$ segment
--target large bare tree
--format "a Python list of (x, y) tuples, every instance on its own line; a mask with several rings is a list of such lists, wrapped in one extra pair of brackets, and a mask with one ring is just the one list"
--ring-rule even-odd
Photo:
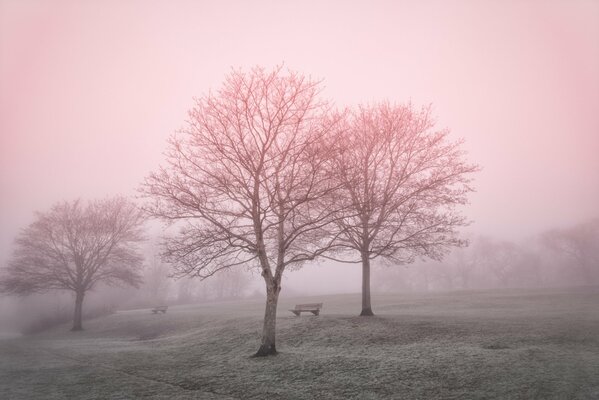
[(190, 112), (187, 127), (171, 138), (167, 157), (168, 165), (146, 179), (141, 191), (154, 199), (149, 208), (151, 215), (176, 223), (181, 231), (167, 240), (164, 255), (180, 274), (206, 278), (221, 270), (241, 265), (258, 267), (265, 282), (267, 295), (262, 340), (256, 356), (276, 354), (275, 336), (276, 312), (283, 274), (287, 267), (296, 267), (324, 253), (334, 240), (326, 229), (335, 215), (333, 202), (326, 201), (332, 192), (330, 176), (333, 121), (328, 115), (328, 105), (318, 99), (319, 84), (297, 73), (276, 68), (272, 71), (256, 68), (248, 72), (232, 71), (219, 91), (200, 98)]
[[(457, 212), (457, 206), (467, 203), (467, 194), (472, 191), (470, 184), (470, 175), (477, 170), (477, 166), (466, 163), (460, 142), (450, 142), (447, 130), (434, 130), (434, 122), (427, 107), (417, 111), (410, 106), (398, 106), (382, 103), (370, 106), (360, 107), (349, 114), (346, 125), (342, 128), (345, 133), (343, 152), (337, 152), (336, 178), (342, 189), (340, 199), (345, 199), (347, 216), (339, 221), (339, 231), (343, 233), (341, 245), (356, 252), (360, 257), (352, 261), (362, 263), (362, 310), (360, 316), (372, 315), (370, 288), (370, 263), (373, 258), (383, 257), (400, 264), (411, 262), (417, 256), (439, 258), (449, 247), (464, 244), (457, 236), (456, 228), (466, 224), (466, 219)], [(346, 258), (341, 261), (351, 261)]]
[(82, 306), (86, 293), (100, 283), (111, 285), (125, 284), (137, 287), (141, 281), (139, 273), (143, 260), (136, 245), (143, 239), (141, 228), (143, 221), (142, 212), (124, 197), (116, 198), (85, 203), (79, 200), (59, 203), (53, 206), (49, 211), (37, 213), (35, 221), (21, 232), (16, 241), (16, 249), (0, 281), (0, 290), (6, 293), (22, 295), (53, 290), (69, 290), (75, 293), (75, 302), (73, 331), (82, 330)]

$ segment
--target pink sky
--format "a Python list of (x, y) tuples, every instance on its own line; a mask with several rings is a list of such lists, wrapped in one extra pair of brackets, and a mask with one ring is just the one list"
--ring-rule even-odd
[(118, 193), (131, 194), (145, 175), (162, 161), (166, 138), (182, 124), (193, 97), (219, 86), (230, 67), (272, 66), (284, 62), (288, 67), (325, 80), (325, 95), (341, 106), (379, 100), (433, 104), (440, 126), (450, 128), (454, 137), (465, 137), (470, 160), (482, 166), (467, 214), (476, 221), (470, 230), (506, 237), (522, 237), (556, 225), (568, 225), (599, 214), (599, 2), (593, 0), (565, 1), (261, 1), (42, 1), (0, 0), (0, 261), (4, 261), (19, 227), (31, 222), (33, 210), (44, 210), (55, 201), (80, 197), (101, 197)]

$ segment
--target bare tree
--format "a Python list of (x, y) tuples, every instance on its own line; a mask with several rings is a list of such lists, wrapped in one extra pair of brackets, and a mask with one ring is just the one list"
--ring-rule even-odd
[(465, 218), (456, 211), (457, 206), (467, 203), (467, 194), (472, 191), (470, 176), (479, 167), (465, 163), (461, 142), (449, 142), (448, 131), (433, 131), (434, 123), (427, 108), (415, 112), (411, 106), (394, 106), (384, 103), (368, 107), (361, 107), (351, 115), (345, 129), (344, 148), (339, 154), (336, 176), (342, 187), (342, 198), (348, 199), (345, 208), (350, 214), (339, 221), (339, 231), (343, 233), (341, 245), (359, 254), (359, 260), (351, 260), (362, 264), (362, 310), (360, 316), (372, 315), (370, 288), (370, 261), (380, 256), (402, 264), (413, 261), (416, 256), (425, 256), (438, 259), (452, 246), (458, 246), (465, 243), (457, 237), (456, 228), (467, 224)]
[(137, 287), (141, 281), (139, 273), (143, 260), (136, 246), (142, 239), (141, 227), (143, 220), (141, 213), (132, 203), (121, 197), (112, 199), (90, 202), (84, 205), (80, 200), (57, 203), (46, 213), (37, 213), (35, 221), (23, 231), (16, 240), (16, 250), (5, 271), (5, 275), (0, 282), (0, 289), (4, 292), (21, 295), (52, 290), (72, 290), (75, 295), (74, 321), (72, 330), (77, 331), (82, 329), (82, 305), (86, 292), (92, 289), (101, 282), (110, 285), (126, 284)]
[(269, 73), (258, 67), (249, 72), (233, 71), (226, 79), (222, 88), (199, 99), (189, 114), (187, 128), (171, 138), (167, 156), (168, 166), (149, 176), (141, 190), (154, 200), (149, 208), (151, 215), (173, 222), (179, 221), (180, 233), (168, 239), (164, 255), (180, 274), (207, 278), (220, 270), (242, 265), (256, 266), (264, 279), (267, 295), (262, 340), (257, 356), (276, 354), (275, 339), (276, 311), (283, 273), (287, 267), (296, 267), (324, 253), (334, 240), (326, 229), (335, 214), (333, 204), (326, 201), (331, 191), (329, 145), (333, 122), (327, 117), (328, 105), (318, 100), (319, 84), (293, 72), (285, 72), (279, 67)]
[(555, 229), (545, 232), (541, 237), (542, 241), (548, 248), (573, 262), (573, 270), (576, 271), (574, 280), (584, 284), (591, 284), (599, 281), (599, 219), (594, 219), (587, 222), (579, 224), (570, 228), (560, 229)]
[(248, 287), (250, 282), (247, 271), (245, 271), (239, 267), (237, 268), (231, 268), (220, 272), (215, 276), (213, 288), (213, 298), (218, 299), (238, 298), (242, 297), (244, 290)]
[(154, 306), (165, 303), (172, 282), (169, 277), (170, 271), (169, 267), (161, 261), (159, 254), (154, 253), (149, 257), (150, 261), (146, 267), (144, 273), (144, 284), (143, 288), (146, 294), (147, 300)]
[(450, 268), (460, 281), (460, 285), (462, 289), (469, 289), (471, 277), (476, 265), (473, 259), (469, 255), (466, 251), (467, 249), (463, 248), (459, 248), (450, 253), (450, 258), (448, 263)]
[(513, 278), (517, 276), (518, 270), (522, 263), (522, 259), (523, 253), (521, 247), (511, 241), (499, 240), (487, 237), (480, 237), (477, 242), (475, 248), (476, 258), (486, 272), (495, 277), (499, 283), (499, 286), (504, 288), (509, 287), (512, 283)]

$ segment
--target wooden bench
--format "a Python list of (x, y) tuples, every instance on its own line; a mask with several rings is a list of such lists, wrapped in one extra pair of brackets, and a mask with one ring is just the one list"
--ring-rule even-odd
[(289, 310), (297, 316), (299, 316), (303, 312), (310, 312), (314, 314), (315, 315), (319, 315), (321, 309), (323, 305), (323, 303), (311, 303), (309, 304), (300, 304), (296, 305), (294, 309)]
[(153, 314), (158, 314), (156, 313), (163, 312), (161, 313), (165, 314), (168, 308), (168, 306), (158, 306), (152, 309), (151, 310)]

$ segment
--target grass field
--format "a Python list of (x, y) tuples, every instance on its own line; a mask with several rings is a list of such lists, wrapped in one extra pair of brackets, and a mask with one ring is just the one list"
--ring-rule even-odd
[[(360, 296), (356, 294), (286, 299), (281, 299), (277, 323), (279, 356), (265, 358), (250, 358), (259, 345), (263, 307), (262, 301), (253, 301), (171, 307), (166, 315), (153, 315), (147, 310), (126, 311), (84, 322), (85, 332), (70, 333), (66, 324), (39, 335), (0, 340), (0, 399), (347, 399), (599, 399), (599, 289), (588, 288), (576, 291), (563, 289), (528, 291), (457, 292), (437, 294), (375, 295), (372, 300), (377, 317), (358, 317)], [(286, 310), (301, 302), (325, 302), (321, 316), (296, 317)]]

